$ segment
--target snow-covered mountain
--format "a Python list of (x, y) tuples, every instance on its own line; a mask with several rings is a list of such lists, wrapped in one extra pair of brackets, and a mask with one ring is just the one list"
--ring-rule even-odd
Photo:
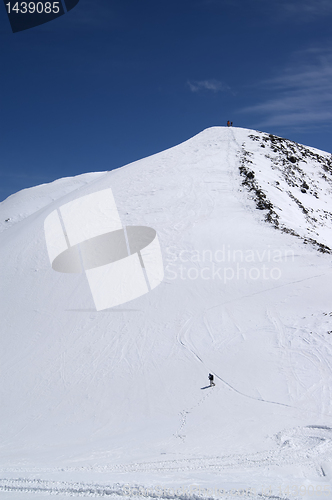
[[(201, 498), (258, 498), (276, 496), (283, 498), (322, 498), (332, 494), (332, 337), (331, 274), (332, 224), (332, 155), (264, 133), (238, 128), (215, 127), (206, 130), (181, 145), (113, 171), (87, 174), (20, 191), (0, 204), (1, 272), (0, 499), (35, 498), (56, 494), (60, 497)], [(50, 266), (44, 235), (44, 220), (53, 210), (75, 199), (111, 187), (123, 226), (148, 226), (157, 230), (166, 274), (162, 283), (148, 294), (120, 306), (97, 312), (84, 275), (56, 273)], [(208, 388), (208, 373), (215, 375), (216, 387)]]

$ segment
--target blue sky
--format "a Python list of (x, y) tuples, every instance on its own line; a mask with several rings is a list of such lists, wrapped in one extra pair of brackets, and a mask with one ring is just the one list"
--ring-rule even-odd
[(229, 119), (237, 126), (262, 130), (331, 152), (332, 86), (332, 0), (80, 0), (77, 6), (64, 16), (36, 28), (12, 34), (4, 5), (0, 5), (0, 175), (0, 201), (21, 189), (57, 179), (86, 172), (110, 170), (176, 145), (210, 126), (224, 126)]

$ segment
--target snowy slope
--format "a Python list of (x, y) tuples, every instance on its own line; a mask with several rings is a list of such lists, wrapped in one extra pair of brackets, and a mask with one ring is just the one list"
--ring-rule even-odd
[[(300, 490), (315, 499), (332, 492), (332, 414), (330, 389), (332, 385), (331, 230), (331, 155), (255, 131), (220, 127), (208, 129), (181, 145), (112, 172), (88, 174), (23, 191), (0, 203), (1, 241), (1, 379), (0, 498), (27, 498), (52, 494), (78, 496), (134, 497), (134, 486), (140, 485), (150, 489), (135, 495), (156, 498), (234, 497), (230, 490), (241, 487), (248, 498), (276, 496), (298, 499)], [(147, 225), (157, 230), (165, 266), (165, 281), (150, 293), (116, 308), (96, 312), (85, 276), (55, 273), (49, 265), (43, 226), (46, 216), (64, 203), (111, 186), (123, 225)], [(206, 389), (208, 372), (215, 374), (216, 387)]]

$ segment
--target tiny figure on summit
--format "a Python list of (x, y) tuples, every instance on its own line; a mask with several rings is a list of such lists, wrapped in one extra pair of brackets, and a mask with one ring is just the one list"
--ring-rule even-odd
[(214, 379), (214, 378), (213, 374), (210, 373), (209, 375), (210, 387), (213, 386), (215, 386)]
[(230, 121), (228, 119), (227, 124), (228, 128), (230, 125)]
[(233, 126), (233, 122), (230, 122), (230, 126), (232, 127)]

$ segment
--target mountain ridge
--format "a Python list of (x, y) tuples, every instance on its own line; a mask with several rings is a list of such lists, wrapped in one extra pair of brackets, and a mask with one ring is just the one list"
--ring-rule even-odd
[[(31, 214), (27, 212), (27, 206), (33, 207), (30, 200), (39, 201), (34, 211), (44, 208), (50, 200), (56, 202), (59, 196), (63, 196), (63, 191), (76, 185), (78, 190), (85, 185), (98, 180), (99, 176), (106, 176), (114, 172), (119, 172), (127, 168), (134, 168), (148, 158), (155, 158), (198, 139), (202, 136), (220, 130), (232, 133), (234, 141), (238, 146), (240, 163), (239, 170), (242, 177), (242, 186), (248, 191), (249, 197), (255, 201), (256, 208), (260, 210), (266, 210), (265, 220), (281, 231), (287, 232), (314, 246), (321, 252), (331, 253), (332, 251), (325, 236), (319, 234), (317, 226), (328, 223), (328, 227), (332, 229), (332, 213), (320, 207), (311, 208), (308, 204), (308, 196), (303, 198), (302, 193), (318, 198), (317, 176), (325, 181), (328, 186), (328, 195), (332, 194), (332, 155), (312, 147), (308, 147), (271, 134), (248, 129), (221, 127), (210, 127), (191, 138), (174, 147), (111, 171), (82, 174), (74, 177), (64, 178), (49, 183), (26, 189), (12, 195), (0, 203), (0, 232), (9, 227), (16, 221), (22, 220)], [(275, 200), (275, 193), (271, 198), (271, 189), (267, 189), (268, 180), (260, 178), (251, 167), (254, 163), (258, 164), (262, 158), (268, 158), (271, 171), (279, 170), (279, 180), (274, 179), (270, 181), (275, 183), (275, 187), (281, 191), (280, 178), (284, 181), (285, 195), (291, 200), (293, 207), (305, 216), (306, 222), (306, 229), (300, 235), (284, 221), (281, 213), (283, 209), (277, 206)], [(303, 167), (309, 157), (322, 171), (311, 180)], [(262, 153), (257, 147), (255, 152), (246, 151), (244, 139), (249, 140), (252, 149), (254, 142), (262, 149), (268, 144), (268, 148), (274, 155), (270, 156)], [(295, 187), (299, 188), (296, 196), (291, 192)], [(318, 220), (313, 214), (318, 214)], [(328, 204), (325, 199), (323, 203)]]

